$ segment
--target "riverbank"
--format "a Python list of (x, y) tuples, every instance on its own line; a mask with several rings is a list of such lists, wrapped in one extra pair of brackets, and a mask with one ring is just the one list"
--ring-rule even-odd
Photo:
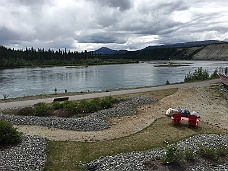
[[(167, 85), (152, 87), (148, 87), (132, 89), (124, 89), (120, 90), (99, 92), (91, 93), (80, 94), (76, 93), (76, 95), (69, 95), (69, 100), (78, 100), (96, 98), (98, 97), (113, 96), (128, 94), (133, 94), (137, 93), (148, 92), (152, 91), (170, 89), (175, 88), (194, 87), (200, 87), (205, 86), (216, 83), (220, 82), (220, 80), (218, 79), (214, 79), (212, 80), (208, 80), (199, 82), (195, 82), (179, 84), (175, 84)], [(39, 96), (32, 96), (30, 97), (35, 99), (22, 99), (21, 102), (18, 98), (19, 101), (12, 99), (12, 101), (6, 102), (6, 104), (4, 100), (0, 101), (0, 109), (5, 110), (3, 109), (11, 108), (15, 108), (19, 107), (30, 106), (40, 102), (50, 103), (53, 102), (54, 97), (63, 97), (62, 95), (66, 96), (64, 95), (66, 94), (58, 94), (56, 95), (49, 95), (52, 97), (44, 98), (39, 98)]]

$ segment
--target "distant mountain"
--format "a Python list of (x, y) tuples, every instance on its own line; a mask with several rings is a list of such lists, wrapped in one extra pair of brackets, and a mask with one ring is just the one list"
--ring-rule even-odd
[[(152, 49), (158, 49), (175, 48), (184, 48), (197, 47), (201, 47), (213, 44), (219, 44), (228, 43), (224, 41), (211, 40), (207, 40), (205, 41), (197, 41), (182, 43), (171, 44), (163, 45), (149, 46), (143, 49), (136, 51), (140, 51)], [(126, 50), (115, 50), (105, 47), (98, 48), (100, 49), (94, 51), (95, 53), (100, 54), (104, 54), (108, 55), (113, 54), (123, 54), (129, 52)]]
[(144, 49), (150, 49), (165, 48), (179, 48), (192, 47), (196, 47), (205, 46), (213, 44), (219, 44), (228, 43), (224, 41), (211, 40), (207, 40), (205, 41), (198, 41), (190, 42), (182, 43), (170, 44), (166, 45), (150, 46), (149, 46)]
[(116, 52), (116, 50), (113, 50), (109, 48), (105, 47), (103, 47), (99, 48), (99, 49), (94, 51), (95, 53), (104, 54), (112, 54)]
[(100, 54), (119, 54), (129, 52), (126, 50), (113, 50), (109, 48), (105, 47), (103, 47), (99, 48), (99, 49), (94, 51), (95, 53)]

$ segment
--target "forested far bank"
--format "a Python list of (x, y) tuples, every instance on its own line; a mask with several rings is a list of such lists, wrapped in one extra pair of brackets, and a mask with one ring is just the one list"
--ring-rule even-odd
[(81, 52), (75, 51), (71, 51), (66, 49), (60, 49), (56, 51), (50, 49), (48, 50), (41, 49), (27, 48), (24, 50), (17, 50), (4, 47), (0, 45), (0, 68), (28, 67), (45, 66), (52, 66), (75, 65), (91, 65), (123, 63), (128, 63), (140, 61), (145, 60), (228, 60), (228, 43), (221, 43), (219, 44), (213, 44), (196, 46), (188, 47), (150, 47), (141, 50), (131, 51), (114, 51), (114, 53), (106, 54), (97, 53), (96, 51), (85, 51)]
[(51, 50), (37, 49), (37, 50), (33, 48), (27, 48), (24, 50), (15, 50), (13, 49), (0, 46), (0, 66), (1, 68), (22, 67), (27, 66), (27, 67), (32, 66), (36, 66), (57, 65), (78, 65), (100, 63), (102, 62), (101, 55), (102, 54), (97, 54), (93, 52), (86, 52), (88, 51), (80, 52), (75, 51), (73, 52), (71, 51), (66, 49), (62, 50), (60, 49), (57, 51)]

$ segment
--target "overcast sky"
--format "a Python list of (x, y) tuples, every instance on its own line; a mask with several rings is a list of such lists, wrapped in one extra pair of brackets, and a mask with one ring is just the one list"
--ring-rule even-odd
[(0, 0), (0, 44), (7, 47), (23, 49), (29, 47), (51, 49), (65, 48), (78, 51), (87, 50), (95, 50), (101, 47), (107, 47), (118, 50), (120, 49), (133, 50), (144, 48), (149, 45), (170, 44), (182, 42), (208, 40), (223, 40), (228, 41), (228, 0)]

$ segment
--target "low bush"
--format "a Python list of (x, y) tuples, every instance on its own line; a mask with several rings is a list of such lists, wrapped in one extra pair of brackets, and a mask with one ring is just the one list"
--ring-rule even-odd
[(63, 109), (63, 103), (61, 103), (56, 101), (51, 103), (52, 107), (54, 110)]
[(200, 67), (192, 73), (188, 72), (190, 73), (186, 76), (185, 77), (184, 82), (195, 81), (200, 80), (200, 81), (209, 79), (209, 74), (207, 70), (203, 70), (202, 67)]
[(193, 151), (189, 149), (186, 149), (184, 152), (185, 157), (187, 161), (194, 161), (195, 159)]
[(29, 116), (33, 114), (33, 108), (31, 107), (25, 107), (23, 108), (19, 110), (18, 110), (16, 114), (18, 115), (25, 116)]
[(168, 79), (166, 82), (166, 85), (170, 85), (170, 83)]
[(228, 156), (228, 147), (226, 146), (219, 146), (215, 149), (217, 149), (217, 154), (222, 157)]
[(109, 96), (105, 97), (103, 100), (102, 98), (101, 105), (102, 109), (105, 109), (113, 107), (113, 103), (117, 102), (115, 101), (117, 100), (112, 97), (112, 96)]
[(64, 101), (63, 104), (63, 109), (71, 113), (71, 114), (76, 113), (80, 112), (77, 110), (81, 110), (79, 109), (78, 108), (78, 104), (76, 102), (70, 101)]
[(21, 133), (16, 130), (11, 123), (6, 122), (2, 120), (0, 120), (0, 144), (7, 145), (14, 143), (17, 143), (21, 141)]
[(50, 110), (50, 106), (47, 104), (43, 102), (38, 102), (40, 103), (34, 104), (34, 108), (33, 113), (35, 116), (47, 116), (48, 111)]
[(211, 75), (210, 77), (211, 79), (218, 78), (219, 78), (218, 72), (217, 68)]
[(200, 147), (198, 151), (198, 155), (199, 154), (204, 157), (210, 159), (214, 161), (218, 161), (219, 157), (223, 157), (228, 156), (228, 147), (224, 146), (219, 146), (215, 148), (213, 147)]
[(79, 104), (78, 104), (80, 109), (80, 113), (89, 113), (89, 106), (88, 108), (89, 105), (87, 101), (83, 99), (84, 100), (80, 100)]
[[(56, 114), (59, 116), (66, 116), (68, 117), (73, 115), (82, 114), (92, 113), (102, 109), (105, 109), (113, 107), (113, 103), (117, 102), (117, 100), (110, 96), (104, 98), (103, 99), (95, 98), (89, 101), (84, 99), (79, 101), (80, 102), (69, 101), (67, 100), (61, 103), (62, 102), (56, 102), (56, 101), (49, 104), (42, 102), (35, 104), (34, 103), (34, 108), (30, 107), (27, 107), (23, 108), (16, 112), (17, 115), (22, 115), (27, 116), (25, 115), (44, 116), (52, 116)], [(59, 113), (63, 112), (64, 114), (62, 115)]]
[(166, 150), (166, 154), (163, 156), (161, 160), (163, 164), (166, 164), (177, 163), (182, 159), (183, 155), (184, 154), (179, 151), (181, 150), (178, 150), (176, 146), (172, 145), (168, 146), (167, 146)]
[(88, 103), (88, 107), (89, 113), (92, 113), (97, 111), (103, 108), (101, 106), (101, 100), (99, 98), (95, 98), (93, 99)]

